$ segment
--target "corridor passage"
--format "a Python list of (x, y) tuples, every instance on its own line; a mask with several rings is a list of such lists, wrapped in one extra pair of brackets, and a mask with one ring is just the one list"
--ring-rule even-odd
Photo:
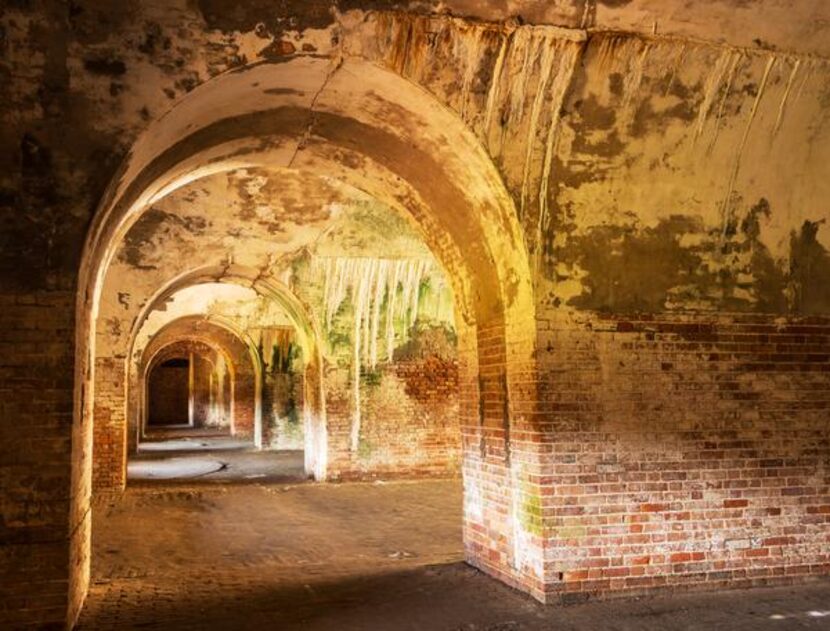
[(79, 626), (79, 631), (110, 631), (114, 629), (192, 630), (201, 629), (353, 631), (501, 631), (591, 629), (690, 629), (769, 630), (830, 628), (830, 584), (824, 582), (793, 588), (758, 589), (546, 607), (462, 563), (461, 522), (461, 483), (456, 480), (347, 484), (169, 484), (131, 485), (120, 501), (96, 503), (92, 587)]

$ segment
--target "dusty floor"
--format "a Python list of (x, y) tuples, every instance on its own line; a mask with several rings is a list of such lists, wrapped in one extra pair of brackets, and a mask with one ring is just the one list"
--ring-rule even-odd
[(830, 582), (798, 587), (677, 596), (546, 608), (461, 563), (461, 493), (458, 481), (426, 481), (414, 483), (318, 485), (232, 484), (169, 485), (159, 482), (131, 488), (120, 500), (97, 505), (94, 517), (93, 585), (78, 628), (84, 631), (122, 629), (177, 629), (446, 630), (456, 631), (562, 629), (830, 629)]
[(231, 437), (227, 433), (213, 430), (195, 430), (186, 426), (167, 426), (162, 429), (154, 429), (140, 445), (138, 454), (131, 457), (128, 466), (128, 480), (133, 484), (156, 483), (160, 481), (167, 483), (217, 482), (222, 483), (232, 481), (236, 483), (250, 482), (271, 483), (301, 482), (305, 480), (303, 451), (257, 451), (251, 441)]

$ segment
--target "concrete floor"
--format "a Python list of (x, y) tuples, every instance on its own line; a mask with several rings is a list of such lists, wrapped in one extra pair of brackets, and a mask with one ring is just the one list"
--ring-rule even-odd
[(197, 479), (200, 483), (254, 482), (263, 483), (295, 483), (305, 481), (303, 451), (257, 451), (251, 441), (232, 437), (227, 432), (208, 429), (196, 429), (183, 425), (154, 427), (149, 433), (145, 441), (140, 444), (138, 454), (131, 456), (128, 466), (128, 484), (134, 485), (151, 483), (191, 483)]
[(78, 626), (83, 631), (123, 629), (205, 630), (302, 629), (324, 631), (425, 630), (480, 631), (592, 629), (720, 629), (737, 630), (830, 629), (830, 581), (793, 588), (762, 589), (593, 603), (564, 607), (544, 607), (462, 563), (461, 528), (461, 490), (459, 481), (434, 481), (328, 485), (309, 484), (210, 484), (199, 478), (199, 484), (157, 482), (131, 486), (121, 499), (96, 504), (93, 520), (93, 578), (88, 601)]

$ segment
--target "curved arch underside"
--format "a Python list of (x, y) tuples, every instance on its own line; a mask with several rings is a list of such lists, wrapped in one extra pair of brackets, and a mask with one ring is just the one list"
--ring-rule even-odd
[[(290, 173), (291, 177), (328, 179), (379, 202), (408, 219), (445, 271), (456, 299), (459, 364), (460, 419), (467, 485), (465, 503), (470, 523), (487, 522), (493, 531), (469, 530), (468, 558), (480, 567), (501, 575), (527, 575), (540, 584), (543, 574), (540, 546), (518, 520), (517, 513), (525, 510), (522, 497), (536, 468), (534, 441), (526, 439), (536, 419), (526, 401), (532, 401), (535, 336), (535, 310), (528, 257), (513, 202), (484, 148), (460, 119), (421, 88), (380, 67), (353, 58), (337, 61), (305, 57), (278, 64), (263, 64), (227, 73), (192, 91), (167, 114), (152, 125), (133, 148), (106, 195), (92, 227), (82, 261), (78, 325), (79, 376), (88, 373), (83, 364), (95, 356), (95, 326), (107, 271), (129, 230), (147, 210), (184, 187), (220, 173), (254, 167)], [(180, 288), (216, 281), (242, 284), (279, 303), (294, 324), (312, 371), (309, 388), (318, 413), (312, 460), (306, 467), (325, 479), (329, 450), (326, 434), (326, 401), (318, 319), (280, 283), (261, 271), (227, 262), (184, 271), (166, 282), (143, 305), (131, 327), (126, 358), (134, 356), (133, 342), (148, 314)], [(487, 548), (504, 539), (511, 542), (495, 562)], [(512, 517), (493, 521), (484, 515), (491, 511)]]
[[(129, 335), (128, 357), (133, 356), (134, 352), (133, 348), (138, 334), (150, 313), (156, 310), (180, 290), (209, 283), (221, 283), (240, 286), (252, 289), (260, 296), (274, 301), (287, 315), (297, 332), (301, 346), (307, 358), (313, 357), (318, 351), (317, 345), (320, 338), (319, 325), (307, 306), (283, 283), (276, 278), (264, 276), (261, 270), (233, 264), (219, 266), (207, 266), (190, 270), (179, 275), (160, 288), (146, 303), (135, 320)], [(235, 328), (235, 334), (244, 338), (244, 333)], [(227, 321), (227, 325), (232, 327), (234, 323)], [(248, 340), (249, 344), (253, 345), (252, 341)]]
[(497, 317), (502, 309), (533, 313), (529, 266), (513, 204), (486, 152), (456, 116), (417, 86), (371, 64), (350, 59), (333, 68), (329, 60), (301, 58), (279, 65), (264, 64), (224, 75), (193, 91), (152, 127), (135, 146), (117, 181), (111, 187), (91, 232), (82, 271), (91, 284), (89, 298), (93, 300), (101, 290), (102, 271), (114, 253), (113, 248), (145, 207), (184, 184), (207, 174), (247, 166), (264, 166), (298, 169), (341, 179), (396, 207), (403, 207), (418, 225), (426, 241), (455, 279), (462, 278), (478, 319)]

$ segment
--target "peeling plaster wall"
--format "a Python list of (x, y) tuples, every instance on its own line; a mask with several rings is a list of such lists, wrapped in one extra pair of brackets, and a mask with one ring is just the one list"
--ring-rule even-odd
[[(222, 269), (234, 265), (259, 270), (263, 276), (290, 279), (292, 262), (312, 245), (322, 253), (355, 254), (368, 247), (375, 248), (389, 256), (428, 255), (427, 251), (400, 221), (391, 225), (386, 232), (372, 231), (371, 222), (392, 212), (363, 194), (343, 190), (316, 178), (304, 179), (295, 174), (259, 171), (248, 169), (203, 178), (175, 192), (156, 204), (129, 230), (108, 271), (99, 310), (98, 355), (109, 355), (124, 347), (141, 311), (158, 291), (180, 275), (204, 268)], [(285, 317), (270, 324), (287, 324)]]
[[(372, 48), (396, 56), (382, 36), (391, 26), (398, 34), (391, 44), (408, 46), (409, 60), (402, 71), (460, 110), (459, 95), (470, 89), (480, 93), (462, 114), (469, 119), (484, 108), (492, 72), (505, 39), (510, 38), (501, 67), (514, 67), (511, 53), (520, 56), (514, 72), (533, 95), (547, 68), (539, 66), (544, 47), (534, 49), (525, 67), (522, 41), (545, 40), (561, 48), (561, 41), (584, 38), (583, 31), (466, 25), (460, 20), (405, 17), (389, 20), (378, 14), (365, 20), (360, 12), (347, 13), (338, 25), (323, 4), (270, 16), (254, 2), (237, 11), (222, 10), (221, 5), (189, 8), (184, 4), (141, 2), (106, 5), (78, 2), (70, 16), (60, 3), (45, 1), (26, 9), (8, 10), (4, 16), (3, 68), (15, 81), (5, 82), (5, 146), (17, 148), (6, 155), (5, 186), (7, 204), (41, 209), (36, 213), (19, 213), (17, 221), (42, 221), (41, 244), (32, 243), (25, 275), (13, 274), (24, 287), (26, 278), (59, 284), (60, 271), (76, 259), (86, 219), (118, 162), (140, 129), (170, 108), (174, 100), (208, 78), (246, 63), (294, 54), (329, 54), (341, 40), (346, 51), (372, 56)], [(705, 99), (703, 75), (729, 46), (748, 46), (735, 97), (746, 96), (742, 119), (747, 117), (755, 93), (742, 90), (747, 83), (759, 84), (765, 62), (771, 55), (778, 60), (770, 84), (781, 98), (789, 67), (798, 59), (809, 80), (801, 107), (807, 107), (826, 91), (823, 58), (808, 56), (829, 54), (818, 46), (827, 9), (816, 1), (798, 6), (769, 2), (748, 9), (725, 1), (698, 8), (640, 0), (621, 4), (570, 2), (531, 4), (515, 10), (532, 23), (553, 24), (575, 30), (585, 26), (582, 14), (595, 12), (602, 29), (648, 31), (643, 38), (617, 33), (592, 35), (580, 66), (590, 75), (603, 74), (590, 49), (601, 50), (607, 41), (622, 41), (613, 62), (633, 70), (628, 84), (635, 89), (642, 43), (654, 42), (654, 55), (644, 54), (642, 61), (654, 69), (671, 65), (680, 57), (692, 82), (679, 82), (690, 90), (685, 98), (670, 94), (662, 108), (670, 109), (678, 98), (696, 110)], [(826, 133), (819, 112), (805, 115), (791, 115), (798, 128), (781, 136), (803, 146), (794, 136)], [(657, 22), (684, 24), (676, 32), (718, 44), (651, 35), (650, 10), (659, 15)], [(514, 11), (489, 8), (486, 3), (461, 3), (457, 11), (488, 19), (503, 19)], [(49, 215), (46, 209), (67, 206), (75, 207), (71, 219)], [(763, 33), (774, 25), (781, 42)], [(769, 98), (775, 120), (780, 99)], [(653, 78), (668, 81), (670, 67)], [(453, 82), (453, 68), (468, 68)], [(553, 74), (547, 80), (548, 91), (558, 84)], [(518, 104), (532, 110), (533, 98)], [(27, 223), (15, 224), (25, 234)], [(71, 240), (76, 251), (64, 250)], [(631, 28), (645, 21), (646, 29)], [(426, 66), (429, 76), (416, 72)], [(743, 195), (749, 205), (758, 201)]]
[[(383, 278), (379, 270), (382, 263), (413, 265), (406, 259), (363, 259), (352, 279), (353, 284), (323, 330), (328, 350), (325, 382), (329, 441), (329, 477), (343, 479), (378, 476), (457, 475), (460, 457), (461, 421), (459, 413), (458, 356), (455, 330), (453, 297), (442, 272), (431, 258), (424, 274), (408, 281), (403, 273), (398, 284)], [(318, 306), (318, 313), (327, 313), (325, 292), (336, 279), (322, 274), (324, 257), (296, 267), (296, 285), (309, 303)], [(355, 259), (334, 258), (334, 264), (347, 264)]]
[[(354, 44), (347, 35), (345, 49), (374, 58), (421, 84), (460, 114), (477, 132), (498, 165), (516, 201), (531, 254), (538, 259), (538, 302), (596, 310), (718, 309), (783, 313), (826, 313), (823, 284), (830, 238), (821, 231), (829, 182), (822, 174), (830, 144), (826, 105), (829, 92), (826, 60), (671, 39), (635, 37), (621, 33), (585, 35), (579, 31), (472, 24), (446, 19), (379, 16), (353, 25)], [(806, 285), (813, 297), (804, 302), (799, 287)]]
[(821, 176), (828, 146), (826, 62), (691, 45), (680, 46), (611, 36), (595, 39), (585, 52), (588, 71), (575, 84), (564, 107), (552, 185), (553, 195), (545, 245), (546, 278), (550, 293), (539, 296), (583, 309), (618, 311), (713, 310), (815, 314), (829, 311), (822, 279), (826, 273), (828, 236), (820, 234), (829, 182)]
[[(422, 86), (466, 121), (487, 148), (513, 197), (534, 264), (539, 373), (531, 376), (546, 387), (537, 423), (558, 455), (544, 465), (558, 477), (544, 491), (534, 488), (518, 511), (531, 547), (545, 547), (545, 574), (586, 592), (658, 586), (579, 556), (594, 547), (591, 521), (560, 522), (580, 502), (562, 489), (575, 477), (590, 506), (604, 495), (584, 489), (619, 483), (628, 495), (620, 515), (665, 515), (719, 508), (725, 519), (737, 519), (716, 553), (698, 549), (692, 536), (678, 549), (662, 548), (660, 540), (637, 543), (669, 560), (653, 564), (657, 577), (671, 567), (679, 582), (786, 580), (788, 563), (802, 568), (795, 574), (826, 573), (828, 250), (826, 172), (830, 148), (827, 3), (711, 0), (705, 4), (670, 0), (422, 3), (410, 13), (365, 13), (361, 9), (400, 9), (394, 2), (289, 3), (276, 11), (269, 2), (17, 2), (0, 16), (0, 299), (5, 383), (13, 385), (4, 401), (1, 535), (3, 600), (13, 604), (0, 623), (29, 626), (72, 619), (79, 608), (86, 578), (88, 503), (79, 502), (71, 512), (68, 491), (85, 497), (82, 472), (92, 437), (72, 420), (72, 407), (89, 407), (92, 383), (73, 394), (73, 301), (82, 242), (96, 205), (139, 132), (213, 75), (261, 61), (343, 54), (369, 58)], [(685, 373), (699, 379), (712, 403), (698, 417), (652, 412), (637, 403), (659, 394), (672, 407)], [(739, 458), (749, 471), (734, 478), (751, 488), (767, 477), (781, 480), (764, 501), (747, 494), (737, 482), (696, 499), (692, 486), (717, 480)], [(724, 459), (717, 466), (683, 465), (690, 482), (670, 479), (685, 451), (711, 442)], [(666, 387), (654, 392), (629, 375), (658, 365)], [(656, 473), (623, 473), (629, 460), (663, 463), (666, 479), (648, 479)], [(172, 219), (168, 230), (195, 231), (213, 214), (206, 206), (192, 221)], [(604, 462), (613, 450), (568, 452), (578, 440), (581, 445), (614, 445), (626, 462)], [(660, 454), (642, 446), (652, 426), (666, 431)], [(762, 528), (768, 544), (726, 544)], [(247, 219), (280, 231), (280, 222), (266, 210)], [(481, 405), (492, 418), (504, 413), (499, 394)], [(128, 241), (133, 253), (153, 250), (153, 238)], [(703, 503), (674, 510), (670, 492)], [(427, 15), (435, 7), (485, 22)], [(763, 511), (789, 497), (784, 519)], [(478, 378), (461, 362), (462, 392)], [(81, 462), (70, 462), (70, 440), (81, 446)], [(485, 539), (468, 541), (468, 550), (486, 550)], [(683, 339), (659, 340), (662, 327)], [(270, 260), (255, 247), (256, 268)], [(148, 297), (163, 279), (147, 280)], [(574, 442), (556, 442), (570, 428)]]

